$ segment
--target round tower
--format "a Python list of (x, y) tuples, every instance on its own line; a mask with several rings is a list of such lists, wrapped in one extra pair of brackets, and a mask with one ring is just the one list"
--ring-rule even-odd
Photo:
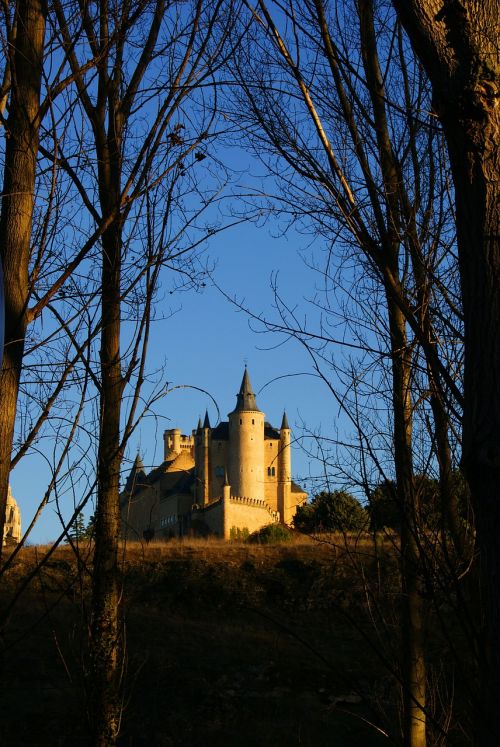
[(264, 500), (264, 413), (258, 409), (255, 395), (252, 390), (246, 366), (238, 396), (235, 410), (228, 415), (229, 421), (229, 479), (231, 486), (231, 493), (236, 496)]
[(169, 429), (164, 432), (164, 460), (168, 459), (172, 452), (180, 453), (181, 449), (180, 445), (181, 439), (181, 433), (180, 429), (177, 428), (173, 429)]

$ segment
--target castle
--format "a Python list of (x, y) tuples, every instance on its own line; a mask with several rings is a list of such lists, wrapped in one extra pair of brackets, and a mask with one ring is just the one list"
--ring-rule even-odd
[(291, 478), (291, 433), (285, 412), (279, 431), (264, 420), (264, 413), (259, 410), (246, 367), (235, 407), (226, 420), (211, 428), (207, 413), (190, 435), (182, 435), (179, 429), (171, 429), (164, 432), (164, 462), (147, 475), (138, 454), (121, 495), (122, 534), (131, 539), (165, 538), (190, 534), (210, 534), (227, 539), (246, 535), (272, 523), (290, 524), (298, 506), (306, 501), (308, 495)]

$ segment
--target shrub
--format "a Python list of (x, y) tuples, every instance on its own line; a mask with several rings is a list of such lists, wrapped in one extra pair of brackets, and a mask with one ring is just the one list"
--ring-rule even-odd
[(249, 531), (247, 527), (241, 528), (233, 526), (230, 530), (230, 540), (235, 541), (246, 541), (249, 537)]
[[(398, 531), (401, 527), (401, 506), (399, 505), (396, 485), (393, 481), (387, 480), (379, 484), (371, 493), (368, 504), (368, 512), (370, 519), (370, 530), (378, 531), (385, 527)], [(418, 519), (420, 526), (435, 531), (439, 529), (443, 522), (440, 488), (439, 483), (436, 479), (423, 475), (415, 475), (415, 487), (419, 506)], [(452, 486), (458, 505), (459, 517), (465, 523), (470, 520), (470, 496), (468, 487), (461, 472), (456, 470), (452, 476)]]
[(367, 512), (352, 494), (342, 490), (337, 490), (332, 492), (322, 492), (315, 496), (310, 503), (298, 507), (294, 520), (295, 528), (305, 533), (325, 531), (362, 531), (368, 529), (369, 519)]
[(294, 535), (292, 530), (285, 525), (277, 523), (273, 523), (265, 526), (250, 535), (249, 542), (263, 544), (277, 544), (291, 541)]

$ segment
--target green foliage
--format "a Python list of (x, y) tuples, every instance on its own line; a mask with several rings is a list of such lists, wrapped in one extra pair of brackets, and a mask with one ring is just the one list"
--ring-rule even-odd
[(346, 491), (337, 490), (332, 492), (322, 492), (312, 498), (310, 503), (298, 507), (294, 520), (294, 527), (305, 533), (327, 531), (362, 531), (368, 529), (369, 521), (368, 514), (356, 498)]
[(68, 533), (68, 538), (75, 542), (82, 540), (86, 535), (86, 528), (84, 519), (83, 514), (79, 513), (76, 517)]
[[(370, 519), (370, 529), (375, 532), (386, 528), (399, 531), (401, 527), (401, 511), (396, 490), (396, 484), (392, 481), (384, 481), (371, 493), (367, 509)], [(441, 526), (442, 520), (441, 494), (438, 480), (422, 475), (417, 475), (415, 479), (421, 526), (435, 531)], [(457, 470), (452, 474), (452, 485), (458, 504), (459, 515), (463, 521), (469, 520), (469, 509), (470, 495), (468, 486), (461, 472)]]
[(249, 537), (249, 531), (247, 527), (240, 528), (233, 526), (230, 530), (230, 540), (235, 541), (240, 541), (245, 542)]
[(380, 531), (384, 529), (400, 530), (401, 522), (401, 517), (400, 508), (397, 500), (396, 487), (394, 481), (386, 480), (376, 487), (370, 494), (367, 510), (369, 517), (371, 531)]
[(90, 517), (85, 530), (85, 536), (88, 540), (89, 539), (93, 538), (96, 518), (94, 513)]
[(263, 544), (277, 544), (291, 541), (293, 537), (293, 532), (285, 525), (277, 523), (273, 523), (265, 526), (250, 535), (249, 542)]
[(87, 539), (92, 539), (94, 533), (95, 517), (95, 513), (90, 517), (87, 524), (85, 524), (85, 520), (83, 514), (79, 512), (68, 532), (68, 537), (74, 542), (76, 542)]

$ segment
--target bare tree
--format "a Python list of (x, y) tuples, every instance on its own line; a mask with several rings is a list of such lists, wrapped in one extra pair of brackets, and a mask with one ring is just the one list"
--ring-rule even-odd
[(499, 464), (500, 424), (499, 400), (497, 394), (500, 360), (499, 320), (500, 316), (500, 292), (498, 282), (500, 258), (498, 191), (500, 124), (497, 102), (500, 79), (499, 48), (499, 4), (491, 0), (464, 2), (442, 2), (435, 0), (413, 0), (393, 3), (432, 84), (434, 109), (443, 127), (452, 166), (455, 191), (459, 260), (462, 283), (465, 337), (465, 376), (462, 465), (470, 483), (476, 516), (480, 559), (481, 590), (484, 643), (480, 661), (481, 669), (482, 702), (486, 716), (479, 714), (476, 721), (478, 745), (497, 745), (500, 735), (496, 710), (500, 693), (500, 595), (498, 585), (500, 561), (498, 534), (500, 527), (500, 468)]
[(0, 537), (3, 537), (17, 397), (28, 316), (29, 285), (28, 270), (40, 122), (40, 95), (43, 64), (45, 25), (47, 9), (44, 0), (27, 0), (16, 3), (13, 20), (8, 6), (4, 4), (3, 11), (6, 29), (7, 54), (2, 97), (4, 102), (10, 89), (8, 117), (4, 124), (7, 134), (0, 223), (0, 249), (4, 272), (5, 306), (5, 347), (0, 380), (0, 478)]
[(265, 160), (282, 187), (279, 203), (282, 215), (309, 227), (339, 250), (343, 243), (345, 258), (354, 256), (379, 289), (385, 305), (391, 365), (394, 465), (402, 523), (401, 552), (403, 616), (401, 622), (405, 744), (426, 744), (425, 609), (421, 557), (419, 493), (415, 484), (412, 449), (414, 368), (418, 355), (427, 367), (428, 388), (436, 418), (435, 438), (439, 445), (439, 463), (448, 524), (460, 546), (459, 524), (449, 482), (452, 469), (448, 430), (448, 401), (461, 402), (461, 391), (440, 355), (441, 343), (433, 311), (439, 299), (438, 267), (453, 264), (440, 237), (449, 230), (450, 215), (440, 136), (427, 112), (429, 97), (427, 84), (391, 11), (381, 6), (377, 15), (370, 0), (343, 4), (335, 9), (320, 1), (267, 3), (262, 0), (248, 7), (254, 21), (254, 37), (237, 58), (238, 81), (246, 103), (240, 104), (238, 123), (243, 124), (256, 152)]
[[(88, 440), (81, 459), (87, 463), (97, 445), (97, 492), (89, 701), (95, 744), (111, 744), (116, 739), (120, 722), (121, 628), (118, 556), (120, 467), (126, 443), (142, 412), (141, 388), (147, 378), (146, 355), (162, 268), (169, 267), (176, 287), (196, 286), (203, 271), (196, 252), (207, 236), (220, 230), (216, 221), (201, 217), (224, 186), (224, 169), (210, 157), (216, 121), (215, 88), (218, 67), (230, 52), (226, 34), (237, 5), (217, 0), (170, 4), (164, 1), (114, 4), (61, 3), (57, 0), (47, 9), (43, 3), (18, 2), (14, 20), (4, 3), (5, 49), (10, 50), (1, 93), (2, 108), (7, 104), (7, 142), (1, 230), (7, 293), (7, 349), (3, 375), (11, 378), (2, 388), (0, 482), (6, 495), (10, 470), (41, 435), (44, 424), (57, 437), (56, 462), (66, 457), (71, 440), (83, 432)], [(20, 402), (21, 426), (26, 436), (11, 456), (19, 384), (23, 396), (36, 390), (37, 418)], [(62, 428), (46, 420), (51, 407), (69, 393), (77, 393), (72, 411), (68, 404)], [(36, 327), (29, 345), (25, 345), (27, 325), (38, 320), (43, 311), (50, 331)], [(69, 478), (57, 464), (39, 512), (60, 480)], [(98, 442), (94, 440), (90, 424), (96, 393), (99, 400)], [(61, 375), (49, 387), (43, 373), (48, 365)], [(23, 373), (23, 357), (38, 355), (39, 361)], [(93, 482), (91, 473), (82, 494), (91, 495)], [(64, 447), (60, 437), (65, 428), (72, 435)], [(95, 366), (97, 339), (99, 366)], [(127, 392), (127, 408), (121, 407)]]
[[(122, 672), (120, 581), (118, 558), (120, 470), (125, 444), (130, 433), (144, 375), (147, 341), (160, 268), (166, 265), (190, 277), (185, 255), (192, 245), (183, 244), (180, 229), (194, 228), (197, 217), (210, 198), (196, 187), (197, 172), (209, 146), (214, 115), (211, 93), (217, 66), (225, 60), (226, 42), (222, 13), (227, 5), (220, 0), (169, 5), (163, 0), (116, 6), (103, 2), (93, 6), (68, 7), (55, 0), (54, 28), (67, 58), (79, 98), (79, 124), (73, 125), (72, 136), (78, 140), (76, 155), (60, 151), (57, 158), (79, 194), (90, 220), (104, 226), (100, 238), (101, 252), (99, 406), (99, 434), (93, 584), (89, 692), (90, 715), (95, 744), (113, 744), (119, 731), (121, 711), (120, 681)], [(126, 304), (145, 304), (136, 321), (137, 325), (125, 356), (121, 350)], [(123, 391), (134, 376), (137, 384), (127, 413), (122, 412)], [(72, 11), (84, 28), (84, 37), (77, 48), (74, 44)], [(84, 59), (96, 59), (96, 75), (87, 76)], [(183, 186), (191, 180), (190, 190), (183, 194)], [(176, 228), (172, 223), (174, 211), (178, 211)], [(144, 284), (144, 297), (136, 292)]]

